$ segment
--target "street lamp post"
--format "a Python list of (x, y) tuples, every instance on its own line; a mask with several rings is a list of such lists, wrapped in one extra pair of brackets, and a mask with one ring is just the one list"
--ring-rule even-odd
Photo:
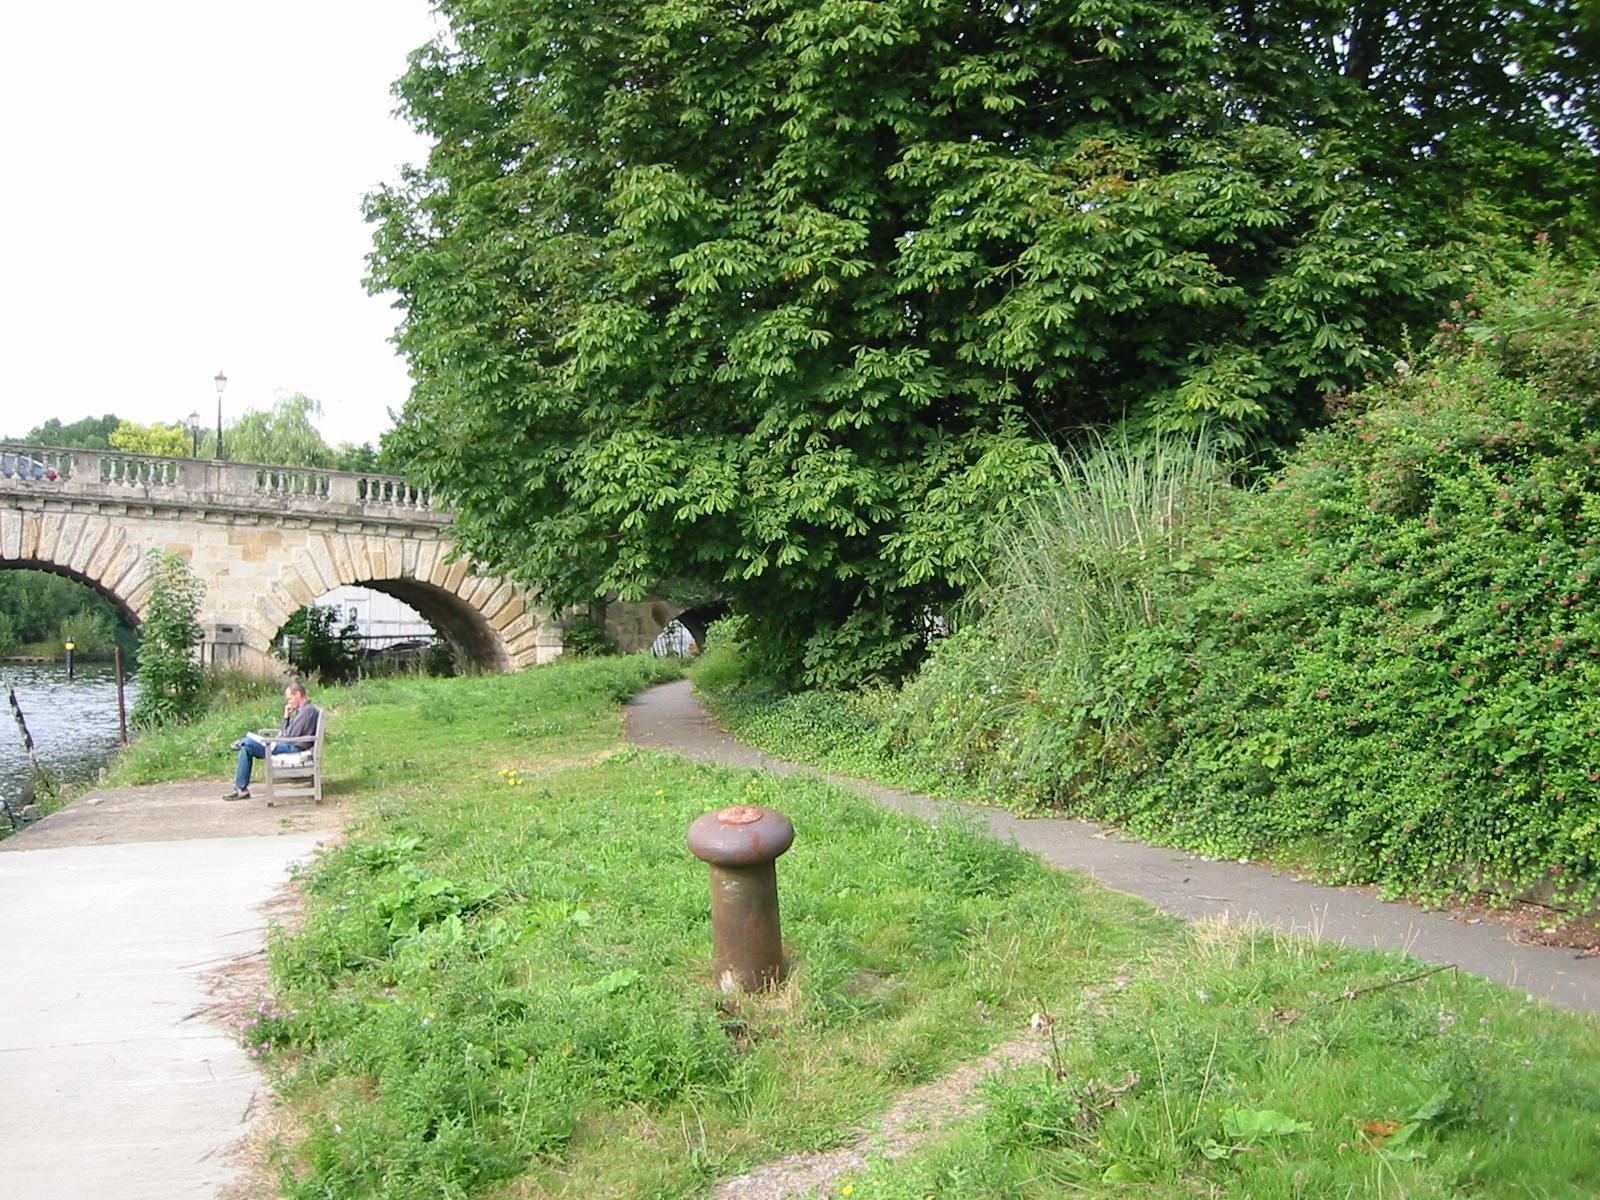
[(198, 458), (198, 440), (200, 424), (200, 415), (197, 410), (190, 413), (188, 425), (192, 436), (192, 457)]
[(222, 396), (227, 384), (227, 378), (221, 368), (214, 378), (218, 398), (217, 417), (217, 433), (214, 457), (219, 460), (224, 459), (223, 427), (222, 418)]

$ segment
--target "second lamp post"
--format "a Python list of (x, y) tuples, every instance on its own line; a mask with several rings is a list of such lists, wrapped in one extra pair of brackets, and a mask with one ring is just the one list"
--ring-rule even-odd
[(222, 403), (222, 395), (227, 384), (227, 378), (220, 368), (214, 379), (217, 395), (217, 419), (216, 442), (214, 458), (220, 460), (224, 458)]

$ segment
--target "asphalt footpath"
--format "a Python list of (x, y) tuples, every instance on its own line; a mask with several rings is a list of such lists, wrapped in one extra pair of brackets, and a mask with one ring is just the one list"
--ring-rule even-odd
[(0, 1114), (0, 1195), (9, 1200), (165, 1200), (218, 1196), (239, 1174), (229, 1152), (265, 1104), (260, 1074), (233, 1034), (218, 1024), (217, 972), (260, 953), (267, 923), (261, 909), (284, 886), (290, 869), (336, 833), (340, 822), (333, 806), (266, 807), (261, 800), (222, 803), (223, 783), (209, 783), (94, 791), (0, 844)]
[(885, 807), (930, 819), (955, 808), (977, 815), (993, 834), (1037, 854), (1055, 867), (1085, 873), (1107, 887), (1146, 899), (1164, 911), (1192, 920), (1215, 917), (1245, 920), (1354, 947), (1402, 951), (1430, 965), (1451, 965), (1567, 1009), (1600, 1013), (1600, 957), (1579, 958), (1573, 950), (1514, 941), (1516, 926), (1474, 915), (1457, 916), (1381, 899), (1369, 889), (1326, 886), (1299, 879), (1259, 864), (1207, 860), (1187, 852), (1145, 844), (1087, 821), (1050, 817), (1024, 818), (994, 807), (942, 801), (785, 762), (735, 740), (716, 724), (693, 694), (689, 681), (675, 681), (640, 693), (626, 709), (628, 738), (638, 746), (675, 752), (693, 760), (784, 774), (806, 771), (854, 789)]

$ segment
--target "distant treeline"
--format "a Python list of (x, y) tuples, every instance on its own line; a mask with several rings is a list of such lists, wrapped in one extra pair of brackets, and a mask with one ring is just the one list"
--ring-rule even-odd
[(79, 659), (110, 658), (115, 647), (120, 645), (130, 662), (138, 640), (111, 601), (84, 585), (40, 570), (8, 570), (0, 572), (0, 654), (60, 655), (67, 640), (74, 642)]
[[(313, 421), (322, 414), (319, 401), (298, 393), (284, 398), (267, 411), (246, 411), (224, 428), (224, 450), (230, 460), (276, 465), (359, 471), (393, 470), (380, 451), (370, 444), (342, 443), (330, 447)], [(14, 440), (26, 443), (88, 450), (118, 450), (134, 453), (175, 456), (195, 454), (205, 458), (215, 455), (215, 430), (192, 430), (181, 422), (144, 425), (108, 414), (63, 424), (57, 417), (44, 422)]]

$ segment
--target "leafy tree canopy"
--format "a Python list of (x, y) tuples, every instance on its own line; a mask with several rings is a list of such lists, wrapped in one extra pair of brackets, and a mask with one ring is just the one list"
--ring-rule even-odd
[(75, 422), (64, 424), (57, 418), (52, 418), (31, 429), (18, 440), (30, 444), (79, 449), (110, 449), (110, 434), (123, 422), (117, 417), (110, 413), (98, 418), (87, 417)]
[[(343, 442), (330, 447), (313, 421), (323, 413), (320, 402), (297, 392), (277, 402), (269, 411), (248, 411), (225, 428), (225, 447), (230, 459), (280, 465), (374, 472), (394, 470), (386, 454), (369, 443)], [(143, 425), (109, 414), (65, 424), (53, 417), (15, 440), (26, 443), (89, 450), (113, 449), (152, 455), (187, 456), (195, 449), (194, 437), (184, 423)], [(198, 453), (203, 457), (215, 456), (216, 433), (203, 430), (198, 439)]]
[(280, 465), (315, 467), (331, 467), (335, 456), (313, 421), (322, 411), (320, 402), (302, 393), (296, 393), (280, 399), (269, 409), (247, 411), (225, 430), (225, 451), (232, 460)]
[(108, 655), (119, 644), (131, 659), (138, 638), (119, 609), (108, 599), (88, 587), (70, 579), (41, 570), (15, 569), (0, 571), (0, 654), (19, 646), (41, 647), (44, 652), (55, 654), (66, 640), (75, 641), (80, 659)]
[(391, 471), (386, 456), (369, 443), (357, 443), (344, 442), (333, 448), (334, 466), (338, 470), (364, 472), (386, 472)]
[(1575, 1), (1366, 4), (1109, 0), (1003, 5), (937, 0), (671, 0), (650, 4), (439, 0), (450, 32), (416, 54), (397, 91), (414, 122), (436, 142), (426, 166), (368, 201), (377, 229), (372, 286), (398, 291), (416, 387), (390, 446), (463, 510), (457, 531), (467, 551), (567, 604), (610, 593), (637, 597), (665, 575), (701, 578), (732, 599), (776, 671), (824, 682), (901, 669), (919, 653), (925, 619), (973, 577), (983, 525), (1048, 475), (1046, 442), (1089, 424), (1220, 428), (1240, 439), (1296, 428), (1326, 391), (1356, 383), (1380, 364), (1374, 347), (1431, 318), (1440, 293), (1487, 264), (1493, 240), (1543, 229), (1583, 252), (1596, 231), (1595, 25)]
[[(275, 465), (362, 471), (384, 470), (382, 455), (369, 444), (342, 443), (331, 447), (316, 426), (315, 419), (322, 415), (322, 403), (302, 393), (294, 393), (277, 401), (270, 410), (246, 412), (225, 429), (225, 449), (229, 459)], [(214, 453), (215, 438), (214, 434), (202, 442), (202, 453)]]
[(181, 424), (164, 425), (159, 423), (146, 426), (127, 420), (121, 420), (108, 436), (109, 448), (140, 454), (173, 456), (190, 454), (192, 446), (191, 432)]

